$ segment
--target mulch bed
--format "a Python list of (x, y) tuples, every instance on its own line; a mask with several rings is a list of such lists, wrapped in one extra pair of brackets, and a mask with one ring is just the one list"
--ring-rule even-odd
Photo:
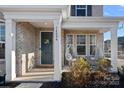
[(4, 85), (0, 85), (0, 88), (14, 88), (20, 84), (21, 83), (15, 82), (8, 82)]
[(42, 86), (40, 87), (43, 88), (124, 88), (124, 84), (121, 84), (121, 82), (119, 82), (119, 78), (117, 74), (112, 74), (113, 77), (118, 77), (118, 79), (113, 81), (114, 80), (110, 81), (91, 81), (87, 86), (83, 87), (76, 85), (70, 84), (70, 82), (65, 80), (67, 79), (65, 78), (64, 78), (67, 73), (65, 73), (62, 77), (62, 81), (60, 82), (44, 82)]
[(94, 85), (90, 85), (86, 87), (77, 87), (79, 86), (67, 87), (69, 86), (66, 87), (66, 85), (63, 86), (62, 82), (44, 82), (42, 86), (40, 88), (124, 88), (124, 85), (108, 85), (100, 84)]
[(39, 88), (61, 88), (61, 83), (59, 82), (44, 82), (42, 86)]

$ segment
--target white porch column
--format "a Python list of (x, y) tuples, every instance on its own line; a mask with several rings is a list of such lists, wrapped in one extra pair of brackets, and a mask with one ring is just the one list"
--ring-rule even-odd
[(98, 44), (99, 52), (99, 56), (100, 58), (104, 57), (104, 44), (103, 33), (101, 32), (99, 33), (98, 34)]
[(117, 39), (118, 41), (117, 36), (117, 28), (116, 27), (112, 29), (111, 32), (111, 60), (112, 64), (111, 62), (112, 66), (112, 70), (111, 68), (112, 72), (117, 72), (117, 59), (118, 53), (117, 55), (118, 45), (117, 41), (118, 43)]
[(61, 81), (61, 75), (62, 65), (61, 56), (62, 56), (61, 53), (62, 55), (61, 46), (62, 46), (61, 43), (62, 45), (61, 40), (61, 20), (54, 20), (54, 36), (53, 34), (54, 40), (54, 81)]
[(6, 40), (5, 54), (6, 66), (6, 80), (8, 81), (13, 80), (16, 76), (16, 66), (15, 68), (16, 64), (16, 60), (15, 51), (16, 49), (15, 44), (16, 46), (15, 39), (16, 41), (15, 37), (16, 39), (16, 23), (11, 19), (6, 19), (5, 24), (6, 34), (5, 32)]

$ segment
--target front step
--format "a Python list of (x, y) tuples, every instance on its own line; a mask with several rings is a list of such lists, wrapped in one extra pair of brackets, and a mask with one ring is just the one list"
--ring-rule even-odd
[(37, 76), (23, 77), (18, 77), (12, 81), (25, 82), (42, 82), (49, 81), (53, 81), (53, 75), (48, 75), (46, 76)]
[(47, 65), (43, 64), (45, 65), (37, 65), (36, 68), (54, 68), (54, 65), (50, 65), (46, 64)]
[(27, 77), (34, 76), (42, 76), (49, 75), (53, 75), (55, 73), (53, 72), (29, 72), (25, 74), (24, 73), (23, 77), (29, 76)]
[(52, 68), (34, 68), (29, 72), (53, 72), (55, 70)]

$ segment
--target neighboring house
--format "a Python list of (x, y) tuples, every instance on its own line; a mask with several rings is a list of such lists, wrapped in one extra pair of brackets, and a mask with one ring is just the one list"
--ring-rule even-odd
[[(9, 81), (13, 80), (17, 77), (21, 77), (22, 75), (28, 71), (30, 71), (33, 67), (50, 65), (53, 66), (54, 70), (53, 80), (58, 81), (62, 80), (61, 79), (61, 75), (63, 67), (66, 65), (65, 54), (65, 49), (67, 45), (71, 45), (72, 53), (73, 56), (76, 57), (85, 56), (89, 57), (90, 56), (94, 56), (95, 58), (99, 58), (104, 57), (104, 35), (103, 37), (104, 32), (110, 31), (111, 33), (111, 51), (112, 70), (113, 72), (117, 72), (117, 29), (119, 22), (124, 21), (124, 17), (104, 17), (103, 14), (103, 6), (101, 5), (73, 5), (49, 6), (45, 5), (47, 6), (0, 6), (1, 16), (2, 16), (1, 20), (0, 29), (0, 58), (5, 59), (4, 66), (6, 73), (6, 79)], [(5, 23), (5, 36), (3, 31), (4, 29), (3, 24), (3, 20)], [(5, 50), (5, 58), (4, 55), (4, 48)]]

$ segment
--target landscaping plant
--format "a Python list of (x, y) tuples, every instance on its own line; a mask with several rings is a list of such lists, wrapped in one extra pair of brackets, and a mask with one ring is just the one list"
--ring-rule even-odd
[(72, 85), (75, 85), (79, 87), (85, 87), (88, 83), (88, 82), (90, 79), (91, 71), (91, 67), (90, 66), (84, 58), (81, 58), (77, 59), (77, 60), (70, 68), (70, 78)]
[(110, 70), (112, 66), (111, 65), (111, 61), (107, 59), (103, 58), (99, 59), (96, 65), (97, 70), (101, 71), (102, 72), (109, 72), (109, 70)]

